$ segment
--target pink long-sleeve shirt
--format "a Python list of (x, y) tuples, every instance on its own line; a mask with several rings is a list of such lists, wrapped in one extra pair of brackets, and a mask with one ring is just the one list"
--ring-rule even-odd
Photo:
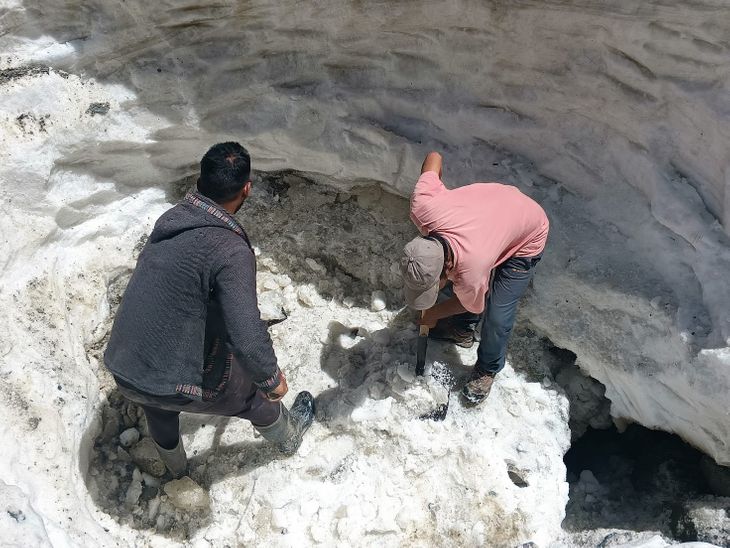
[(448, 241), (454, 254), (454, 267), (446, 274), (453, 284), (454, 292), (465, 309), (476, 314), (483, 311), (491, 270), (511, 257), (535, 257), (544, 250), (549, 230), (549, 224), (546, 214), (539, 204), (512, 186), (496, 183), (476, 183), (453, 189), (446, 188), (436, 172), (428, 171), (420, 175), (411, 198), (410, 218), (424, 236), (434, 232)]

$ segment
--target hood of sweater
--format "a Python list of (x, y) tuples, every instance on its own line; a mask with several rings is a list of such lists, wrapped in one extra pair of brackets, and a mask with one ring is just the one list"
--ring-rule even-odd
[(211, 227), (228, 229), (238, 234), (249, 243), (242, 226), (227, 212), (221, 206), (197, 192), (191, 192), (180, 203), (166, 212), (158, 219), (150, 236), (150, 242), (155, 243), (169, 239), (189, 230)]

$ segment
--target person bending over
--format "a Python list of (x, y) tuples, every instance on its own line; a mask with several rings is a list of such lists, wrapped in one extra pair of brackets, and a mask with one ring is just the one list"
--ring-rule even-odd
[(279, 368), (267, 327), (261, 318), (257, 303), (255, 257), (246, 232), (233, 216), (241, 207), (251, 190), (249, 153), (239, 143), (229, 142), (213, 145), (202, 158), (196, 192), (188, 193), (183, 200), (160, 217), (139, 257), (136, 268), (125, 291), (113, 325), (103, 361), (114, 377), (122, 395), (141, 406), (145, 414), (150, 432), (162, 459), (174, 477), (186, 474), (187, 459), (179, 431), (179, 412), (234, 416), (248, 419), (260, 433), (287, 454), (295, 453), (314, 416), (314, 402), (310, 393), (305, 391), (298, 394), (290, 411), (280, 402), (288, 389), (285, 377)]
[[(406, 244), (401, 262), (405, 296), (409, 307), (423, 311), (420, 323), (431, 328), (430, 337), (451, 341), (463, 347), (472, 347), (474, 340), (474, 330), (482, 315), (483, 320), (476, 364), (462, 392), (467, 404), (478, 405), (489, 395), (496, 374), (504, 367), (507, 343), (514, 323), (518, 301), (526, 290), (544, 250), (548, 236), (549, 224), (546, 214), (537, 203), (512, 186), (496, 183), (476, 183), (449, 190), (442, 181), (442, 158), (437, 152), (427, 154), (411, 198), (410, 217), (422, 235)], [(445, 299), (436, 305), (440, 289)]]

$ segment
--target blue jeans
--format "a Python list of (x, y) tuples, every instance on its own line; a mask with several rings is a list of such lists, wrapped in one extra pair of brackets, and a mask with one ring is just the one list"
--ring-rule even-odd
[[(478, 372), (495, 374), (502, 370), (505, 364), (507, 344), (514, 324), (518, 302), (527, 288), (534, 273), (535, 267), (541, 258), (541, 254), (535, 257), (512, 257), (496, 268), (490, 289), (486, 297), (484, 317), (481, 332), (481, 340), (477, 353), (477, 361), (475, 368)], [(459, 328), (473, 330), (482, 315), (470, 313), (453, 316), (453, 324)], [(449, 297), (451, 288), (446, 291)]]

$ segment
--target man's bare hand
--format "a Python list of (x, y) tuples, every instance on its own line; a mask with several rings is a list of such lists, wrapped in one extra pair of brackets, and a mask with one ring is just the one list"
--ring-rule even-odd
[(280, 383), (276, 388), (269, 392), (265, 393), (265, 396), (269, 401), (276, 402), (280, 401), (286, 394), (288, 391), (288, 387), (286, 379), (282, 372)]
[(460, 302), (457, 296), (453, 295), (452, 297), (435, 305), (429, 309), (423, 312), (421, 317), (416, 322), (417, 324), (426, 326), (430, 329), (432, 329), (440, 319), (448, 318), (454, 315), (463, 313), (467, 311)]
[(417, 324), (425, 326), (431, 329), (435, 327), (439, 319), (434, 313), (434, 307), (425, 311), (424, 311), (420, 318), (418, 318)]

